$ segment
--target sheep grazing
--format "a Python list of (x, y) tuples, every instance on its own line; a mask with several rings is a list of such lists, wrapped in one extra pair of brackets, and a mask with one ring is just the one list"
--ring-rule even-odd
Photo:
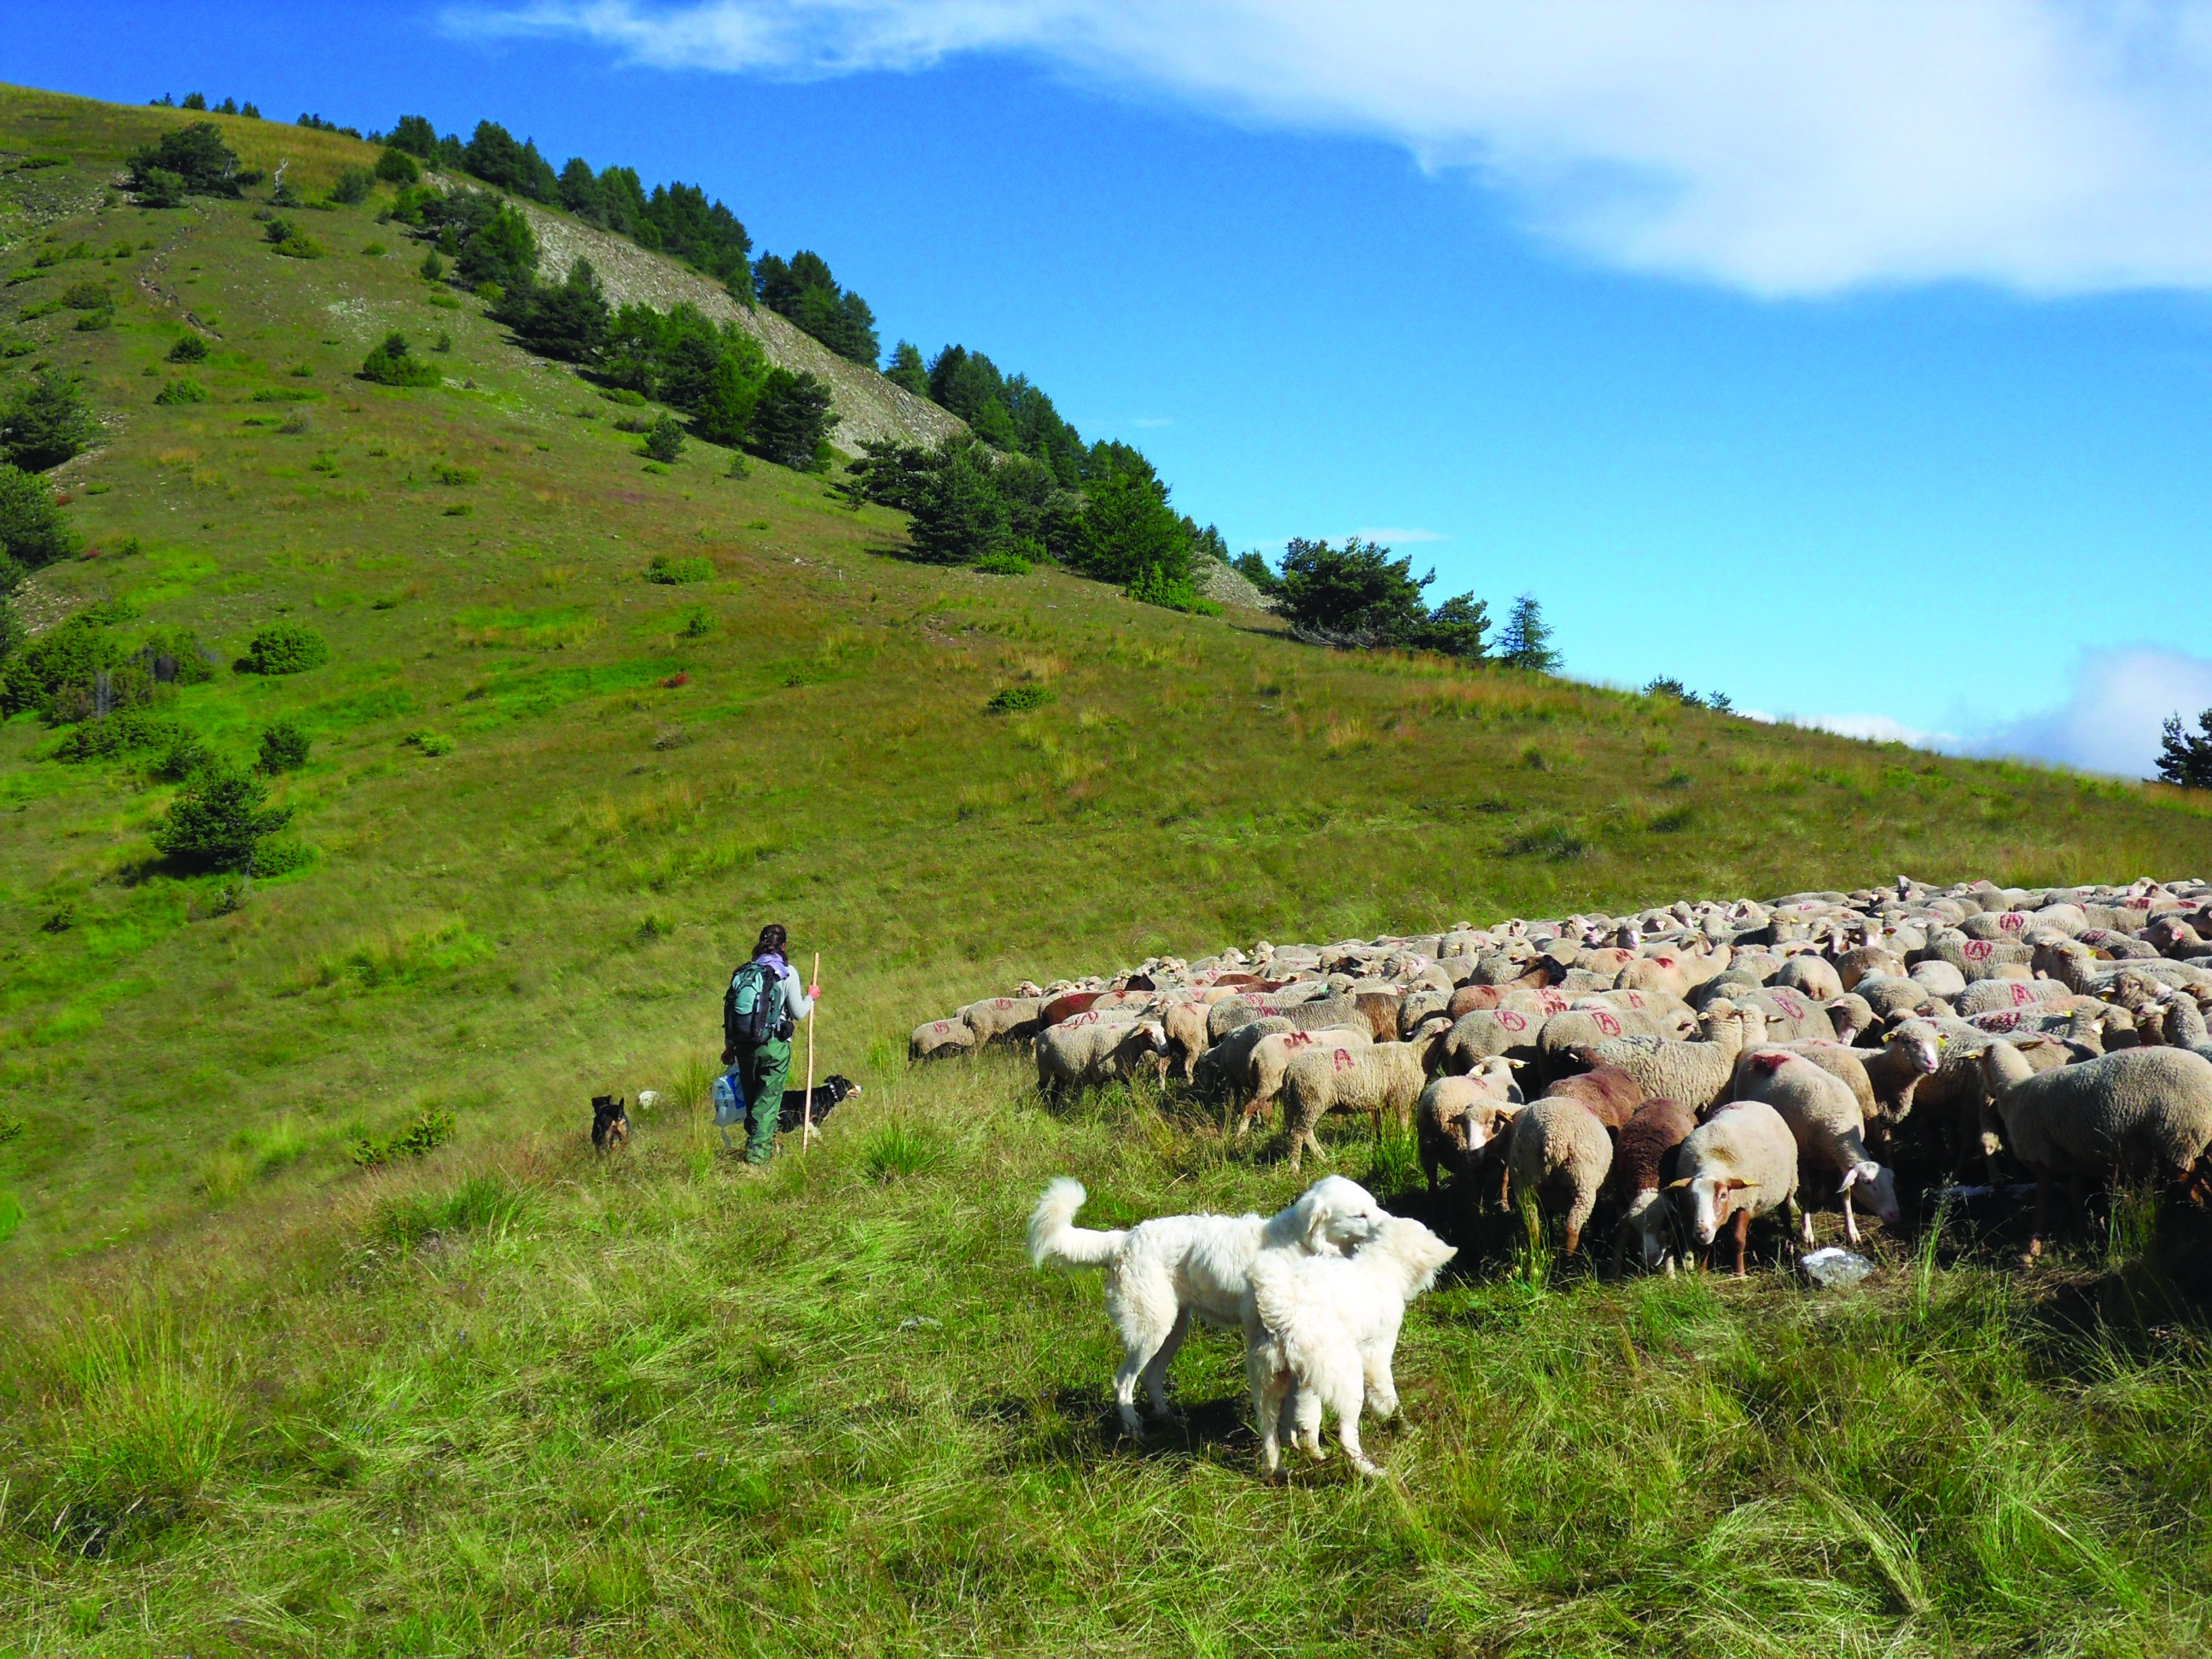
[(1303, 1152), (1310, 1148), (1316, 1157), (1325, 1156), (1314, 1133), (1322, 1118), (1332, 1111), (1365, 1112), (1374, 1118), (1378, 1134), (1381, 1114), (1388, 1109), (1402, 1122), (1409, 1121), (1425, 1083), (1425, 1048), (1433, 1046), (1391, 1042), (1361, 1048), (1346, 1045), (1310, 1049), (1292, 1060), (1280, 1088), (1290, 1164), (1293, 1172), (1300, 1168)]
[(2138, 1048), (2037, 1074), (2019, 1048), (1996, 1042), (1980, 1057), (1992, 1103), (2013, 1154), (2036, 1175), (2038, 1190), (2029, 1258), (2039, 1255), (2047, 1218), (2049, 1183), (2054, 1176), (2106, 1175), (2172, 1182), (2190, 1176), (2212, 1143), (2212, 1060), (2183, 1048)]
[(1480, 1062), (1474, 1073), (1439, 1078), (1425, 1087), (1417, 1103), (1415, 1116), (1418, 1151), (1429, 1192), (1437, 1191), (1439, 1170), (1449, 1172), (1455, 1181), (1470, 1181), (1523, 1103), (1512, 1075), (1516, 1063), (1500, 1055)]
[[(1738, 1062), (1735, 1089), (1739, 1102), (1761, 1101), (1773, 1108), (1788, 1125), (1803, 1158), (1837, 1175), (1847, 1238), (1855, 1246), (1860, 1240), (1851, 1200), (1855, 1188), (1867, 1194), (1874, 1213), (1886, 1225), (1895, 1226), (1901, 1218), (1893, 1175), (1869, 1155), (1864, 1139), (1864, 1120), (1849, 1085), (1803, 1055), (1780, 1049), (1765, 1048), (1747, 1052)], [(1814, 1243), (1809, 1209), (1802, 1216), (1804, 1243)]]
[(1290, 1064), (1302, 1054), (1317, 1048), (1368, 1048), (1375, 1042), (1369, 1027), (1364, 1023), (1309, 1030), (1294, 1030), (1263, 1037), (1252, 1047), (1246, 1066), (1253, 1092), (1240, 1121), (1239, 1133), (1244, 1133), (1274, 1103)]
[(995, 1042), (1026, 1042), (1034, 1037), (1040, 1026), (1042, 1003), (1039, 999), (1000, 997), (972, 1003), (958, 1010), (956, 1017), (964, 1020), (975, 1032), (976, 1048), (983, 1048)]
[(1716, 1006), (1701, 1017), (1702, 1040), (1679, 1041), (1619, 1038), (1598, 1043), (1589, 1052), (1595, 1066), (1617, 1067), (1632, 1079), (1646, 1097), (1662, 1097), (1677, 1100), (1694, 1111), (1701, 1111), (1723, 1097), (1730, 1085), (1738, 1054), (1746, 1047), (1765, 1041), (1765, 1021), (1759, 1010)]
[(1255, 1086), (1250, 1066), (1251, 1052), (1267, 1036), (1294, 1030), (1289, 1019), (1280, 1016), (1267, 1016), (1235, 1029), (1206, 1050), (1196, 1070), (1209, 1085), (1209, 1090), (1231, 1100), (1249, 1095)]
[(1630, 1237), (1638, 1239), (1641, 1261), (1647, 1271), (1662, 1268), (1672, 1277), (1677, 1259), (1674, 1209), (1665, 1200), (1665, 1189), (1676, 1178), (1679, 1149), (1697, 1126), (1694, 1115), (1675, 1101), (1662, 1098), (1644, 1101), (1621, 1127), (1614, 1144), (1613, 1164), (1602, 1196), (1610, 1198), (1622, 1211), (1612, 1265), (1616, 1274), (1622, 1269)]
[(977, 1044), (975, 1031), (963, 1018), (953, 1018), (928, 1022), (915, 1029), (909, 1039), (909, 1062), (943, 1059), (975, 1053)]
[(1164, 1074), (1165, 1036), (1157, 1022), (1120, 1024), (1102, 1021), (1090, 1025), (1064, 1024), (1046, 1029), (1034, 1040), (1038, 1091), (1050, 1103), (1057, 1106), (1068, 1096), (1133, 1077), (1149, 1068), (1156, 1077)]
[(1748, 1224), (1755, 1218), (1795, 1205), (1799, 1176), (1797, 1141), (1778, 1113), (1761, 1101), (1726, 1106), (1693, 1130), (1681, 1144), (1677, 1157), (1677, 1176), (1668, 1186), (1684, 1208), (1687, 1229), (1701, 1247), (1711, 1248), (1723, 1226), (1732, 1227), (1735, 1276), (1745, 1276)]
[(1163, 1012), (1162, 1021), (1171, 1071), (1177, 1071), (1185, 1083), (1195, 1082), (1197, 1064), (1209, 1048), (1207, 1006), (1191, 1000), (1170, 1003)]
[(1549, 1095), (1528, 1105), (1514, 1117), (1507, 1152), (1510, 1202), (1517, 1204), (1527, 1194), (1543, 1210), (1563, 1211), (1565, 1253), (1571, 1257), (1578, 1249), (1581, 1235), (1595, 1206), (1613, 1159), (1613, 1140), (1598, 1118), (1577, 1100)]

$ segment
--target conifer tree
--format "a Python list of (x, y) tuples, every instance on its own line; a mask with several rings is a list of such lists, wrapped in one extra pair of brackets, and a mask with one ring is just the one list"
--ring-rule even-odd
[(1498, 657), (1509, 665), (1539, 673), (1556, 673), (1561, 663), (1560, 653), (1550, 644), (1553, 630), (1542, 617), (1540, 604), (1533, 593), (1526, 592), (1516, 598), (1498, 642)]

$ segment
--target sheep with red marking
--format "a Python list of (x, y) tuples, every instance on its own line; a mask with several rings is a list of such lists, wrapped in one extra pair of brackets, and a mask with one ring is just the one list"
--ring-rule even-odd
[[(1735, 1089), (1737, 1101), (1760, 1101), (1773, 1108), (1785, 1121), (1809, 1166), (1825, 1169), (1838, 1178), (1846, 1236), (1854, 1246), (1860, 1239), (1852, 1200), (1855, 1190), (1865, 1197), (1876, 1218), (1887, 1226), (1896, 1226), (1902, 1218), (1892, 1172), (1872, 1158), (1865, 1144), (1863, 1116), (1848, 1084), (1800, 1054), (1763, 1047), (1747, 1051), (1737, 1064)], [(1814, 1242), (1810, 1212), (1803, 1216), (1803, 1238), (1808, 1246)]]

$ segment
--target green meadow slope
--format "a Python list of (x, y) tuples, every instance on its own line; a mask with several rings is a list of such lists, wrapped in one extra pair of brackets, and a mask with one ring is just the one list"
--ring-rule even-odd
[[(1052, 571), (1012, 580), (902, 562), (900, 516), (699, 442), (656, 471), (592, 386), (517, 349), (368, 204), (293, 215), (325, 257), (281, 257), (243, 200), (142, 211), (109, 188), (125, 151), (185, 115), (7, 89), (0, 109), (0, 277), (9, 389), (41, 362), (80, 376), (106, 434), (52, 477), (86, 551), (34, 578), (16, 603), (38, 627), (102, 604), (118, 636), (192, 627), (227, 665), (169, 712), (240, 761), (280, 714), (313, 734), (311, 763), (274, 787), (311, 860), (246, 892), (166, 867), (149, 839), (175, 791), (139, 757), (72, 763), (31, 714), (0, 725), (0, 1249), (11, 1336), (0, 1382), (0, 1653), (252, 1651), (1313, 1651), (2186, 1652), (2206, 1638), (2212, 1453), (2194, 1325), (2140, 1303), (2124, 1240), (2086, 1254), (2062, 1308), (1978, 1266), (1898, 1267), (1881, 1293), (1826, 1311), (1771, 1287), (1538, 1285), (1543, 1264), (1486, 1255), (1408, 1330), (1401, 1486), (1260, 1487), (1236, 1427), (1236, 1346), (1202, 1338), (1177, 1369), (1194, 1429), (1143, 1451), (1114, 1445), (1101, 1418), (1109, 1347), (1092, 1285), (1028, 1280), (1018, 1221), (1047, 1174), (1079, 1171), (1115, 1214), (1279, 1201), (1291, 1180), (1197, 1111), (1125, 1098), (1047, 1115), (1009, 1064), (908, 1077), (906, 1030), (1022, 975), (1109, 970), (1150, 954), (1708, 895), (1980, 876), (2034, 885), (2212, 868), (2212, 817), (2201, 796), (1866, 744), (1443, 659), (1317, 652), (1252, 614), (1185, 618)], [(824, 957), (820, 1063), (866, 1083), (807, 1165), (749, 1182), (727, 1168), (697, 1117), (727, 968), (767, 919)], [(243, 156), (312, 193), (374, 153), (337, 135), (216, 117)], [(649, 1085), (673, 1100), (612, 1170), (578, 1152), (590, 1094)], [(255, 629), (282, 619), (325, 635), (329, 665), (281, 679), (228, 671)], [(397, 328), (444, 368), (442, 387), (392, 392), (354, 378), (367, 349)], [(347, 1152), (434, 1109), (453, 1115), (452, 1146), (368, 1173)], [(156, 404), (187, 324), (210, 337), (203, 404)], [(1346, 1137), (1340, 1167), (1404, 1192), (1406, 1149)], [(113, 292), (111, 326), (48, 302), (88, 279)], [(696, 583), (647, 581), (655, 556), (708, 562)], [(1052, 692), (1033, 714), (985, 712), (1012, 684)]]

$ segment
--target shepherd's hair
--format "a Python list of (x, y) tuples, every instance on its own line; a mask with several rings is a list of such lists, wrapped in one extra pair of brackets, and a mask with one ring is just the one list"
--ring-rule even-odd
[(1272, 1217), (1199, 1214), (1152, 1218), (1127, 1230), (1100, 1231), (1075, 1227), (1072, 1221), (1085, 1200), (1085, 1188), (1071, 1177), (1051, 1182), (1030, 1218), (1027, 1240), (1033, 1267), (1103, 1267), (1108, 1314), (1125, 1344), (1125, 1358), (1115, 1377), (1115, 1401), (1124, 1428), (1133, 1436), (1144, 1433), (1133, 1398), (1141, 1375), (1155, 1415), (1170, 1416), (1164, 1377), (1194, 1316), (1212, 1323), (1241, 1327), (1247, 1323), (1249, 1281), (1255, 1261), (1270, 1254), (1335, 1256), (1374, 1238), (1389, 1217), (1370, 1194), (1353, 1182), (1334, 1175), (1316, 1182), (1293, 1203)]

